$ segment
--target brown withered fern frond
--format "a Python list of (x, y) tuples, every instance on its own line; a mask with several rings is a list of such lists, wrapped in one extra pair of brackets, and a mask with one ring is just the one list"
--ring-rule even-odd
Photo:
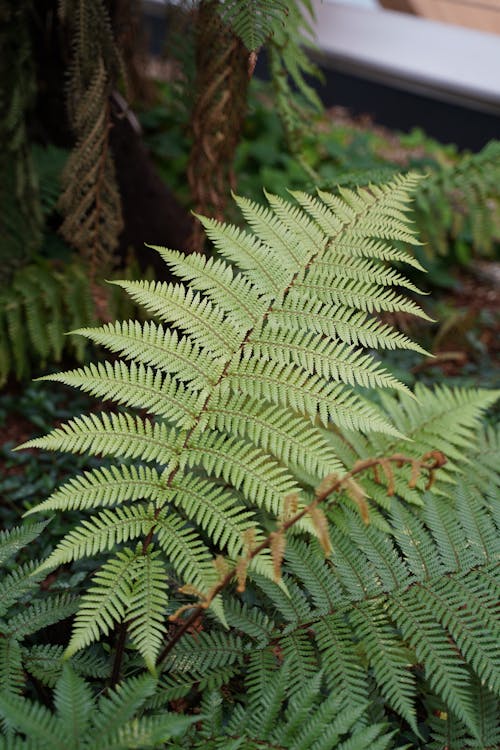
[(95, 297), (98, 307), (101, 302), (95, 283), (97, 277), (102, 276), (112, 268), (114, 253), (123, 224), (119, 191), (116, 182), (114, 165), (109, 143), (109, 132), (111, 125), (111, 106), (110, 97), (114, 86), (121, 75), (121, 65), (106, 8), (101, 0), (61, 0), (60, 11), (63, 23), (68, 26), (73, 42), (73, 51), (68, 89), (68, 112), (70, 123), (77, 140), (62, 175), (63, 189), (58, 205), (64, 217), (60, 232), (67, 242), (77, 249), (88, 264), (90, 279), (96, 291)]
[[(250, 55), (242, 42), (221, 19), (218, 2), (202, 0), (198, 8), (196, 24), (196, 94), (191, 116), (191, 128), (193, 143), (188, 166), (188, 180), (196, 212), (222, 220), (230, 188), (235, 189), (235, 177), (232, 165), (244, 122), (246, 110)], [(193, 250), (202, 251), (204, 235), (201, 225), (197, 222), (191, 244)]]
[(42, 240), (43, 221), (38, 180), (33, 158), (27, 124), (36, 94), (35, 68), (30, 33), (30, 20), (33, 9), (31, 0), (20, 0), (16, 3), (0, 0), (0, 102), (0, 173), (2, 177), (0, 187), (0, 280), (8, 285), (14, 271), (28, 261), (31, 254), (37, 250)]

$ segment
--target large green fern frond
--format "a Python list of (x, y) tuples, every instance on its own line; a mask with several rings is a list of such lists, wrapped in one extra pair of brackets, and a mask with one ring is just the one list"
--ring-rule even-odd
[[(321, 426), (401, 437), (403, 431), (354, 389), (359, 384), (406, 389), (374, 359), (371, 348), (418, 347), (392, 328), (380, 324), (371, 311), (384, 308), (418, 311), (393, 292), (394, 284), (404, 285), (403, 275), (387, 271), (387, 260), (415, 262), (397, 243), (417, 243), (405, 216), (418, 179), (411, 175), (381, 187), (343, 192), (341, 198), (324, 193), (309, 201), (301, 194), (296, 202), (268, 196), (268, 208), (241, 198), (237, 201), (251, 230), (246, 232), (209, 220), (203, 221), (220, 257), (211, 259), (159, 249), (163, 259), (185, 283), (117, 282), (136, 301), (161, 320), (161, 324), (128, 322), (80, 332), (124, 357), (50, 377), (140, 411), (140, 416), (121, 411), (80, 416), (25, 446), (115, 457), (117, 464), (67, 481), (38, 510), (77, 508), (92, 511), (92, 517), (62, 541), (49, 564), (114, 550), (115, 542), (125, 546), (97, 575), (77, 620), (70, 653), (107, 633), (113, 624), (127, 618), (141, 556), (159, 549), (168, 571), (206, 596), (218, 578), (211, 561), (214, 553), (242, 554), (242, 534), (257, 522), (256, 540), (269, 521), (281, 514), (285, 495), (302, 493), (305, 502), (310, 487), (326, 474), (343, 469)], [(150, 667), (159, 648), (156, 616), (144, 605), (136, 621), (143, 624)], [(362, 278), (355, 280), (339, 271), (344, 257), (359, 259)], [(253, 569), (273, 578), (269, 555), (256, 558)], [(145, 546), (141, 553), (128, 545), (141, 535)], [(332, 295), (314, 295), (312, 287), (332, 288)], [(153, 464), (157, 467), (129, 466), (130, 460)], [(368, 270), (379, 269), (373, 284), (367, 276)], [(218, 597), (212, 606), (224, 617)]]

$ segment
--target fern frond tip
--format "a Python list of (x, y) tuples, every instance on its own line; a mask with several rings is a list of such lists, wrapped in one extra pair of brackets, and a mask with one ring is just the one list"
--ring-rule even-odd
[(20, 445), (16, 446), (11, 449), (14, 453), (15, 452), (27, 449), (34, 447), (31, 443), (34, 441), (29, 440), (31, 441), (26, 441)]

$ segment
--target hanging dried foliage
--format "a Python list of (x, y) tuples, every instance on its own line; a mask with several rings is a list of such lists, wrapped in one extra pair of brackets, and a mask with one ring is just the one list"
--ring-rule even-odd
[[(92, 284), (98, 275), (102, 277), (113, 265), (115, 251), (123, 224), (120, 197), (116, 182), (114, 164), (109, 145), (109, 132), (111, 125), (111, 92), (121, 75), (121, 64), (106, 7), (101, 0), (60, 0), (61, 21), (67, 26), (73, 41), (73, 52), (68, 89), (68, 112), (70, 123), (76, 138), (76, 143), (63, 172), (63, 190), (58, 205), (64, 217), (60, 231), (65, 240), (76, 248), (87, 262)], [(102, 305), (97, 286), (95, 290), (96, 303)]]

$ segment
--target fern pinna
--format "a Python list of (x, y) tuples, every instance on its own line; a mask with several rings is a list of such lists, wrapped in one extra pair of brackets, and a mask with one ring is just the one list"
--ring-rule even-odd
[[(297, 491), (307, 503), (309, 486), (328, 473), (344, 469), (324, 430), (330, 427), (400, 436), (401, 432), (358, 392), (360, 386), (406, 388), (388, 373), (369, 351), (373, 348), (421, 348), (371, 314), (382, 310), (402, 310), (424, 316), (415, 303), (401, 295), (396, 288), (417, 289), (399, 272), (386, 266), (389, 261), (419, 264), (395, 243), (417, 243), (405, 213), (418, 178), (408, 175), (381, 187), (342, 192), (342, 198), (320, 192), (316, 198), (296, 192), (293, 203), (268, 194), (268, 209), (241, 198), (237, 200), (251, 232), (208, 219), (201, 219), (219, 257), (206, 258), (158, 248), (168, 267), (186, 283), (116, 282), (160, 322), (121, 322), (79, 332), (123, 358), (48, 377), (141, 411), (137, 415), (122, 410), (82, 416), (23, 446), (111, 456), (118, 462), (73, 478), (34, 510), (41, 511), (76, 509), (91, 510), (91, 516), (63, 538), (46, 563), (48, 568), (86, 557), (109, 553), (81, 604), (67, 654), (72, 654), (124, 623), (151, 670), (166, 634), (165, 619), (169, 596), (183, 582), (186, 592), (208, 593), (219, 577), (212, 560), (217, 552), (235, 558), (243, 551), (245, 532), (253, 528), (255, 542), (262, 538), (270, 520), (282, 513), (284, 497)], [(256, 557), (252, 568), (264, 578), (274, 577), (270, 557)], [(215, 616), (226, 622), (220, 596), (211, 604)]]

